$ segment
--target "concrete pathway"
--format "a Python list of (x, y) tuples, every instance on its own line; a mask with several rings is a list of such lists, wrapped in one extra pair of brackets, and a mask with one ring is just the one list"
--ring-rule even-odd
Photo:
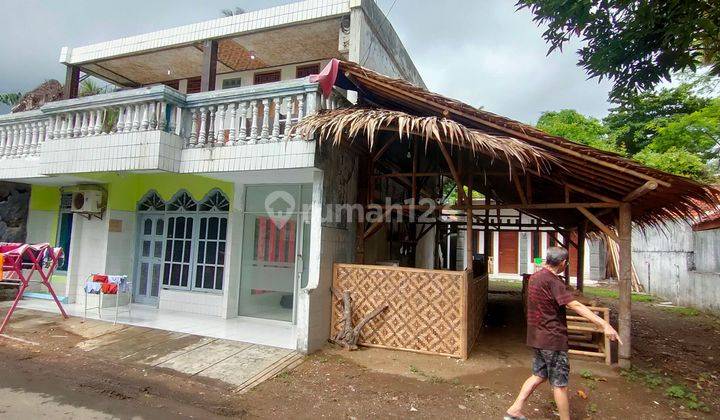
[(238, 392), (244, 392), (283, 371), (298, 366), (303, 356), (291, 350), (268, 346), (129, 325), (114, 325), (108, 322), (72, 317), (65, 321), (57, 320), (58, 316), (45, 312), (19, 308), (11, 322), (12, 331), (6, 338), (26, 341), (32, 337), (30, 333), (46, 325), (60, 328), (55, 334), (71, 333), (82, 338), (75, 346), (78, 350), (96, 354), (100, 358), (108, 358), (129, 363), (137, 363), (160, 369), (168, 369), (189, 375), (209, 378), (225, 382)]

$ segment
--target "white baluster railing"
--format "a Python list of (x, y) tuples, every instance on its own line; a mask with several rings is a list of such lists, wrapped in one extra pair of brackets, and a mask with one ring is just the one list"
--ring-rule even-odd
[(304, 118), (320, 109), (326, 109), (337, 104), (333, 98), (322, 99), (316, 84), (311, 84), (305, 78), (291, 81), (273, 83), (265, 85), (245, 87), (188, 95), (187, 100), (188, 105), (181, 134), (185, 139), (186, 147), (213, 147), (274, 142), (290, 139), (291, 128)]

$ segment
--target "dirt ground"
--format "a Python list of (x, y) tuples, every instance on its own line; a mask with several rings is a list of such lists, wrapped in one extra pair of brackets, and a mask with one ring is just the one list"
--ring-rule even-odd
[[(278, 417), (301, 418), (500, 418), (529, 372), (529, 353), (523, 344), (522, 311), (517, 293), (492, 294), (486, 328), (480, 344), (468, 361), (402, 352), (367, 349), (349, 353), (331, 348), (310, 356), (294, 371), (282, 373), (245, 394), (236, 394), (229, 385), (221, 382), (112, 359), (81, 351), (75, 346), (82, 338), (70, 334), (51, 324), (32, 330), (8, 330), (7, 335), (43, 344), (38, 346), (0, 337), (0, 418), (18, 418), (22, 407), (33, 407), (23, 417), (52, 416), (56, 418), (263, 418)], [(716, 354), (720, 344), (720, 322), (715, 318), (703, 315), (685, 316), (644, 303), (634, 303), (634, 369), (624, 373), (593, 360), (571, 358), (571, 407), (574, 418), (714, 418), (720, 411), (717, 383), (720, 363)], [(532, 418), (555, 418), (550, 389), (543, 386), (530, 401), (526, 413)]]

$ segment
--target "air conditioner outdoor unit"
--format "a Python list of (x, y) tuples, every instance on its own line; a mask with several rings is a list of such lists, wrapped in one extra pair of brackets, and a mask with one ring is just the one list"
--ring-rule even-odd
[(99, 215), (103, 213), (104, 209), (104, 191), (96, 189), (84, 189), (82, 188), (72, 193), (71, 211), (75, 213), (80, 213), (90, 215)]

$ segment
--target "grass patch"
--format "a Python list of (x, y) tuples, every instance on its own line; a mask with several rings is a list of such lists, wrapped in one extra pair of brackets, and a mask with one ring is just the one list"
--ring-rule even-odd
[[(583, 292), (584, 295), (592, 297), (604, 298), (608, 298), (619, 299), (619, 293), (617, 290), (594, 287), (586, 287)], [(633, 293), (631, 298), (633, 302), (651, 302), (655, 300), (653, 296), (645, 294), (637, 293)]]
[(692, 308), (684, 307), (663, 307), (662, 309), (667, 312), (676, 314), (681, 316), (690, 317), (694, 317), (699, 315), (700, 311), (696, 309)]
[[(409, 368), (410, 372), (424, 379), (425, 381), (436, 384), (446, 383), (449, 382), (445, 379), (433, 374), (429, 374), (419, 369), (414, 365), (410, 365)], [(451, 383), (454, 385), (460, 385), (459, 379), (454, 379)]]
[(685, 385), (674, 383), (670, 377), (663, 375), (656, 371), (650, 370), (644, 370), (633, 367), (629, 369), (623, 369), (620, 374), (630, 381), (641, 383), (651, 389), (656, 389), (660, 387), (665, 387), (664, 395), (672, 401), (680, 404), (692, 410), (702, 411), (706, 413), (710, 411), (708, 407), (689, 389)]

